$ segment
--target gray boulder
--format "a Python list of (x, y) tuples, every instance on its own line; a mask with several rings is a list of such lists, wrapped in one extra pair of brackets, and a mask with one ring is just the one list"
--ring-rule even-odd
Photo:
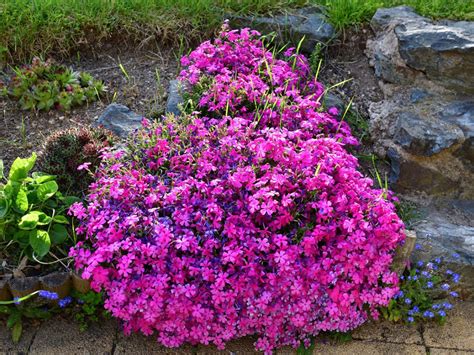
[(144, 117), (132, 111), (127, 107), (123, 105), (113, 103), (108, 106), (104, 112), (93, 125), (96, 126), (101, 126), (109, 130), (119, 137), (124, 138), (141, 127), (141, 123)]
[[(455, 153), (465, 161), (467, 166), (474, 172), (474, 101), (458, 101), (449, 105), (440, 114), (440, 118), (445, 121), (458, 126), (463, 132), (465, 140), (463, 146)], [(473, 178), (473, 185), (474, 183), (474, 176)]]
[(472, 78), (474, 74), (474, 22), (464, 21), (444, 21), (434, 22), (415, 13), (412, 8), (405, 6), (401, 6), (393, 8), (377, 10), (371, 21), (371, 25), (377, 37), (368, 46), (377, 75), (388, 82), (404, 84), (414, 81), (417, 76), (421, 75), (447, 88), (463, 93), (467, 91), (474, 92), (474, 82)]
[(399, 45), (399, 52), (402, 58), (409, 67), (422, 72), (431, 80), (435, 80), (442, 85), (457, 91), (466, 91), (474, 92), (474, 82), (472, 78), (474, 74), (474, 22), (463, 22), (455, 24), (451, 23), (449, 25), (433, 24), (425, 21), (409, 22), (399, 25), (395, 29)]
[(249, 17), (229, 15), (230, 25), (234, 28), (239, 28), (248, 27), (257, 30), (263, 34), (268, 34), (275, 32), (279, 35), (278, 38), (281, 42), (290, 42), (295, 46), (304, 36), (305, 39), (301, 46), (301, 50), (306, 53), (311, 53), (314, 49), (317, 43), (327, 43), (336, 36), (336, 32), (333, 26), (329, 23), (319, 7), (310, 6), (303, 8), (294, 10), (286, 14), (272, 17)]
[(168, 96), (165, 113), (171, 113), (177, 116), (181, 115), (181, 111), (179, 107), (184, 101), (181, 92), (181, 85), (179, 80), (171, 80), (169, 84), (168, 95)]
[(394, 138), (395, 142), (402, 146), (407, 151), (413, 154), (425, 156), (431, 156), (440, 152), (456, 144), (464, 142), (464, 135), (461, 129), (456, 125), (431, 117), (422, 117), (410, 112), (404, 112), (400, 114), (396, 124), (396, 133)]

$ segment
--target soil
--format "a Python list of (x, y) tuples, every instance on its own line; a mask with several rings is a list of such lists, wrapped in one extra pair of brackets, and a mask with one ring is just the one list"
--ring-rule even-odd
[[(88, 125), (98, 118), (108, 104), (115, 102), (126, 105), (136, 112), (147, 117), (161, 115), (164, 111), (169, 80), (176, 78), (178, 69), (175, 51), (171, 48), (164, 48), (158, 51), (150, 51), (122, 52), (117, 49), (110, 49), (99, 54), (88, 54), (66, 64), (78, 71), (85, 71), (91, 73), (96, 79), (103, 80), (108, 88), (107, 93), (98, 101), (74, 109), (69, 112), (65, 112), (54, 110), (47, 112), (38, 112), (24, 111), (19, 108), (16, 102), (9, 99), (0, 99), (0, 159), (4, 160), (5, 166), (9, 167), (16, 157), (26, 157), (34, 151), (38, 151), (47, 137), (56, 130)], [(120, 70), (119, 63), (124, 67), (128, 77)]]

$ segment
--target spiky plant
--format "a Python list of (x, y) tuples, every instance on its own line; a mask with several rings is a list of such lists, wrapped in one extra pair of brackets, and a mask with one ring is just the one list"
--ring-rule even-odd
[[(45, 143), (39, 159), (39, 167), (41, 171), (57, 176), (57, 181), (62, 190), (70, 194), (81, 195), (87, 188), (92, 181), (90, 171), (94, 172), (100, 163), (100, 153), (101, 149), (111, 146), (115, 140), (110, 132), (101, 128), (85, 128), (75, 128), (59, 131), (54, 133), (47, 139)], [(87, 170), (78, 171), (78, 167), (85, 163), (90, 163)]]

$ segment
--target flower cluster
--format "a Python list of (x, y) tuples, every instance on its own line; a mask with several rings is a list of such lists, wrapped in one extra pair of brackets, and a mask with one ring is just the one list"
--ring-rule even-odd
[[(393, 321), (397, 321), (401, 320), (407, 323), (414, 323), (418, 321), (431, 320), (436, 320), (443, 324), (448, 311), (454, 306), (445, 299), (450, 298), (458, 298), (459, 294), (455, 290), (456, 286), (460, 281), (460, 275), (447, 268), (442, 258), (437, 258), (429, 262), (418, 261), (413, 267), (400, 277), (400, 290), (389, 304), (382, 312), (386, 318)], [(453, 258), (458, 257), (457, 254), (453, 254)]]
[(206, 76), (211, 84), (201, 85), (203, 99), (190, 113), (179, 118), (169, 117), (158, 123), (144, 122), (144, 128), (130, 138), (126, 149), (104, 152), (103, 162), (90, 189), (87, 204), (74, 204), (70, 211), (82, 222), (76, 231), (86, 237), (71, 253), (83, 278), (90, 278), (93, 289), (105, 292), (105, 309), (124, 321), (125, 332), (140, 331), (147, 335), (155, 333), (162, 344), (175, 348), (186, 342), (216, 345), (222, 349), (229, 340), (252, 334), (259, 335), (255, 348), (269, 352), (277, 346), (290, 345), (295, 347), (322, 331), (346, 331), (361, 325), (369, 316), (378, 317), (378, 307), (388, 304), (398, 291), (398, 277), (390, 268), (395, 248), (404, 240), (403, 225), (385, 191), (372, 188), (372, 181), (359, 173), (357, 159), (345, 150), (345, 145), (357, 143), (344, 123), (338, 122), (332, 114), (320, 111), (319, 99), (324, 88), (308, 78), (305, 58), (286, 52), (288, 60), (277, 60), (249, 30), (225, 31), (212, 43), (206, 42), (184, 60), (185, 69), (182, 75), (191, 93)]

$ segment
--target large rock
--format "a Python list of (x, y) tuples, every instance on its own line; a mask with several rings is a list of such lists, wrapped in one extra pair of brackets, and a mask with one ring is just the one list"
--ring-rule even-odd
[(124, 138), (141, 127), (141, 123), (144, 117), (132, 111), (127, 107), (123, 105), (114, 103), (109, 105), (104, 112), (93, 125), (97, 126), (101, 126), (109, 130), (119, 137)]
[(304, 8), (293, 10), (287, 14), (270, 17), (247, 17), (230, 15), (230, 21), (231, 27), (238, 28), (248, 27), (257, 30), (263, 34), (269, 34), (276, 31), (279, 41), (289, 41), (295, 46), (304, 37), (305, 39), (302, 44), (301, 48), (302, 52), (311, 53), (318, 43), (327, 43), (336, 36), (336, 32), (333, 26), (328, 22), (326, 17), (322, 12), (321, 8), (310, 6)]
[(474, 102), (472, 98), (474, 87), (474, 22), (456, 22), (452, 21), (434, 22), (418, 15), (409, 7), (401, 6), (393, 8), (377, 10), (371, 22), (376, 37), (367, 41), (367, 54), (377, 76), (381, 79), (379, 83), (384, 95), (384, 100), (369, 104), (370, 129), (376, 152), (382, 156), (387, 155), (392, 164), (391, 180), (393, 189), (406, 193), (423, 192), (431, 195), (470, 199), (474, 199)]
[(370, 55), (377, 74), (380, 78), (393, 83), (404, 83), (413, 82), (420, 75), (435, 81), (440, 85), (459, 92), (474, 92), (474, 81), (472, 77), (474, 73), (474, 22), (462, 21), (457, 22), (449, 21), (434, 23), (428, 19), (417, 15), (410, 7), (401, 6), (393, 8), (377, 10), (371, 22), (376, 38), (368, 43)]
[[(452, 124), (456, 124), (463, 132), (465, 141), (461, 148), (456, 153), (465, 163), (465, 164), (470, 170), (474, 172), (474, 101), (457, 101), (446, 107), (440, 114), (441, 119)], [(473, 178), (473, 185), (474, 183), (474, 176)]]
[(461, 129), (457, 126), (429, 116), (423, 118), (410, 112), (402, 112), (399, 116), (396, 126), (396, 133), (394, 138), (395, 142), (402, 146), (409, 152), (416, 155), (431, 156), (440, 152), (456, 144), (464, 142), (464, 135)]

